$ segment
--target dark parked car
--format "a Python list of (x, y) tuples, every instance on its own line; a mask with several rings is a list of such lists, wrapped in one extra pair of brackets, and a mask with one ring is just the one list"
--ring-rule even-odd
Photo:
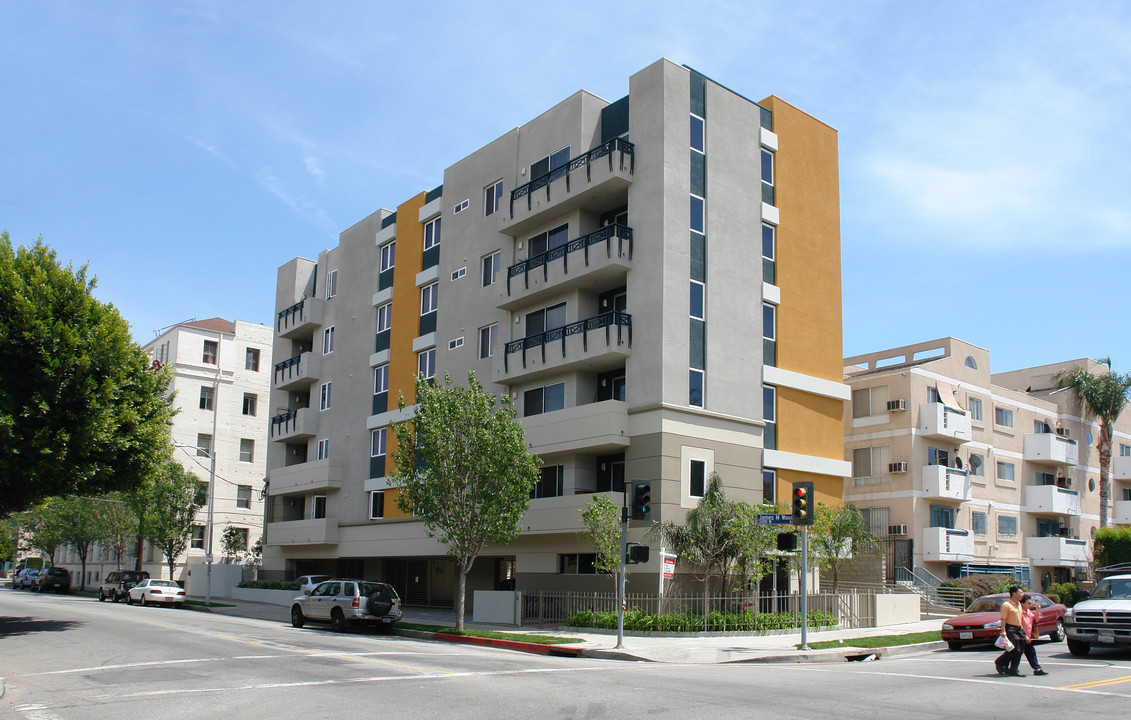
[(59, 593), (66, 593), (70, 591), (71, 585), (71, 581), (70, 572), (64, 568), (54, 566), (45, 569), (35, 576), (32, 582), (31, 589), (38, 592), (53, 591)]
[(151, 577), (147, 571), (122, 570), (124, 571), (114, 571), (108, 574), (99, 588), (98, 595), (99, 602), (110, 599), (116, 602), (126, 598), (130, 589), (143, 580)]
[(355, 579), (333, 579), (321, 583), (308, 593), (295, 598), (291, 610), (291, 622), (294, 627), (302, 628), (307, 621), (328, 622), (333, 631), (342, 632), (351, 624), (370, 624), (385, 632), (402, 617), (401, 600), (392, 586), (382, 582), (374, 582)]
[[(944, 622), (940, 634), (951, 650), (959, 650), (964, 644), (992, 643), (1000, 633), (1001, 623), (1001, 607), (1009, 595), (1004, 593), (979, 597), (961, 614)], [(1041, 593), (1029, 593), (1032, 598), (1032, 606), (1039, 611), (1038, 635), (1048, 635), (1053, 642), (1064, 641), (1065, 633), (1063, 620), (1066, 610), (1064, 604), (1054, 603)]]

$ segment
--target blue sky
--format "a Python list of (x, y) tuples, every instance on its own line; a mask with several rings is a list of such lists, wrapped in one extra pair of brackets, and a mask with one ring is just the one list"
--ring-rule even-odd
[(157, 329), (196, 316), (272, 322), (276, 267), (337, 244), (337, 234), (369, 214), (441, 184), (444, 168), (583, 87), (611, 101), (627, 94), (628, 76), (663, 56), (689, 65), (754, 100), (775, 93), (839, 130), (845, 355), (953, 335), (989, 348), (995, 371), (1110, 354), (1116, 370), (1131, 370), (1131, 333), (1125, 328), (1131, 271), (1131, 5), (1119, 2), (666, 2), (475, 3), (461, 2), (49, 2), (9, 0), (0, 5), (0, 225), (21, 245), (41, 234), (65, 261), (90, 264), (101, 299), (115, 303), (142, 342)]

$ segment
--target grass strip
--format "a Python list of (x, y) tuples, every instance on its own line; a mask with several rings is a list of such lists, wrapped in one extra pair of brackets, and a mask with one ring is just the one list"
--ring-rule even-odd
[(496, 639), (548, 645), (556, 645), (583, 642), (582, 638), (572, 638), (544, 635), (534, 635), (518, 633), (473, 629), (466, 629), (461, 632), (456, 632), (453, 627), (407, 623), (396, 623), (395, 627), (427, 632), (440, 633), (490, 639)]
[(810, 649), (821, 649), (847, 647), (872, 648), (914, 644), (941, 641), (941, 631), (929, 631), (927, 632), (913, 633), (898, 635), (891, 635), (875, 636), (809, 643)]

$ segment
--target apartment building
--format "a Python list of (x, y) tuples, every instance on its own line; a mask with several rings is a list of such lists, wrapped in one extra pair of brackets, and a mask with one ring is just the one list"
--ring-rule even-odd
[[(1090, 536), (1100, 524), (1098, 423), (1085, 418), (1072, 391), (1057, 388), (1052, 378), (1061, 369), (1082, 365), (1097, 374), (1107, 368), (1085, 359), (1002, 373), (991, 373), (990, 351), (952, 337), (845, 359), (845, 378), (853, 393), (845, 415), (845, 457), (852, 462), (852, 477), (846, 480), (845, 501), (857, 504), (869, 519), (874, 532), (888, 539), (887, 580), (947, 578), (983, 573), (1010, 573), (1025, 583), (1046, 585), (1084, 577), (1091, 557)], [(1123, 417), (1116, 429), (1111, 523), (1131, 523), (1131, 418)]]
[[(776, 97), (754, 102), (685, 67), (661, 60), (629, 77), (629, 94), (611, 103), (582, 90), (445, 169), (441, 186), (373, 214), (341, 233), (338, 245), (312, 259), (296, 258), (279, 268), (271, 407), (283, 409), (271, 419), (264, 571), (281, 577), (316, 572), (385, 578), (412, 604), (450, 604), (456, 575), (442, 545), (426, 537), (421, 523), (396, 508), (391, 423), (411, 416), (417, 375), (463, 381), (472, 370), (488, 390), (515, 402), (531, 450), (545, 462), (518, 540), (509, 546), (488, 548), (469, 578), (469, 589), (610, 590), (610, 580), (594, 575), (592, 548), (581, 534), (580, 510), (597, 493), (621, 505), (625, 480), (652, 479), (653, 519), (680, 521), (704, 494), (710, 473), (718, 472), (729, 497), (754, 503), (780, 496), (793, 480), (814, 480), (820, 500), (839, 502), (850, 464), (843, 460), (843, 407), (850, 394), (842, 379), (837, 139), (835, 130)], [(657, 587), (659, 566), (656, 553), (633, 572), (629, 585), (645, 592)], [(644, 527), (632, 527), (631, 540), (644, 542)]]

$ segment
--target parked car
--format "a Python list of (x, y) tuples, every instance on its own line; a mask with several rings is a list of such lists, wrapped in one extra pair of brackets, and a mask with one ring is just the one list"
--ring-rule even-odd
[(34, 591), (42, 592), (52, 590), (58, 593), (66, 593), (70, 591), (71, 585), (71, 581), (70, 572), (66, 569), (61, 567), (53, 566), (43, 570), (34, 577), (30, 588)]
[[(961, 614), (944, 622), (940, 634), (951, 650), (958, 650), (966, 644), (985, 643), (992, 643), (1000, 633), (1001, 623), (1001, 607), (1009, 595), (1004, 593), (984, 596), (977, 599)], [(1052, 641), (1059, 642), (1065, 639), (1064, 616), (1067, 608), (1062, 604), (1054, 603), (1041, 593), (1029, 593), (1032, 598), (1032, 606), (1039, 611), (1038, 628), (1038, 635), (1048, 635)]]
[(42, 570), (38, 568), (24, 568), (17, 572), (13, 579), (12, 587), (16, 590), (25, 589), (30, 589), (35, 578)]
[(126, 603), (131, 605), (135, 602), (139, 602), (143, 606), (150, 604), (171, 604), (178, 608), (182, 608), (186, 595), (185, 590), (174, 581), (158, 579), (143, 579), (127, 591)]
[(1068, 649), (1073, 655), (1082, 656), (1087, 655), (1093, 646), (1131, 648), (1131, 573), (1109, 576), (1099, 581), (1091, 595), (1068, 610), (1065, 619)]
[(117, 602), (128, 597), (128, 591), (141, 581), (151, 577), (147, 571), (122, 570), (110, 572), (99, 587), (98, 596), (99, 601), (110, 599)]
[(366, 581), (355, 579), (332, 579), (319, 584), (310, 593), (294, 598), (291, 609), (291, 624), (297, 628), (302, 628), (306, 622), (328, 622), (333, 631), (342, 633), (349, 625), (370, 624), (385, 632), (402, 617), (401, 601), (395, 590), (387, 583)]
[(302, 593), (306, 594), (313, 590), (320, 583), (331, 579), (330, 575), (319, 574), (303, 575), (295, 580), (300, 585), (299, 589)]

